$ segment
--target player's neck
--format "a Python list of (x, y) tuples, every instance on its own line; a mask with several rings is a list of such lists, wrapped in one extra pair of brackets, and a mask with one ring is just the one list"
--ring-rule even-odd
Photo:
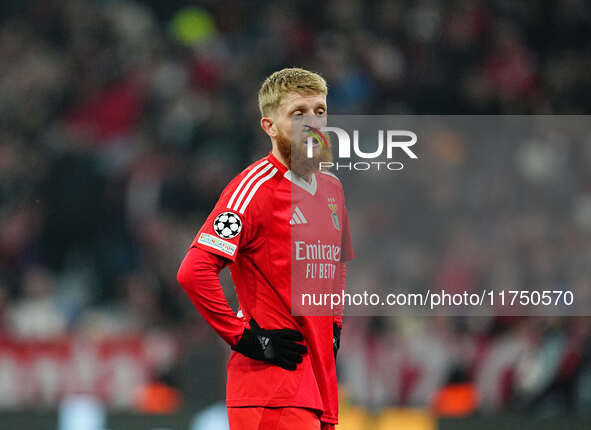
[(287, 162), (279, 150), (276, 144), (273, 144), (272, 149), (272, 155), (282, 164), (289, 169), (288, 163)]

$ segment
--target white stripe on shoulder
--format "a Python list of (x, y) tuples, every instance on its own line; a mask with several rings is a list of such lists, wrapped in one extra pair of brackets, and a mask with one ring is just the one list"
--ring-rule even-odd
[(320, 171), (320, 173), (330, 176), (340, 181), (339, 179), (336, 175), (329, 171)]
[(237, 210), (239, 208), (242, 201), (252, 184), (260, 177), (273, 167), (273, 164), (269, 163), (248, 181), (248, 182), (244, 187), (233, 207), (233, 210)]
[(227, 208), (231, 208), (234, 201), (241, 189), (246, 182), (257, 170), (263, 166), (268, 163), (268, 160), (264, 160), (264, 161), (260, 163), (251, 169), (248, 173), (242, 180), (232, 195), (227, 205)]
[(260, 186), (265, 182), (272, 178), (276, 173), (278, 169), (277, 168), (273, 168), (273, 170), (267, 175), (259, 180), (254, 186), (240, 209), (239, 213), (243, 215), (249, 203)]

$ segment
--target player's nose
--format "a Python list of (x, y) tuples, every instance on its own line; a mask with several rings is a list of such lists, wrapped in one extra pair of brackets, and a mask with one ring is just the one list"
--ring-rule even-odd
[(313, 115), (305, 115), (304, 119), (303, 124), (306, 127), (310, 127), (316, 129), (318, 129), (326, 125), (326, 118), (325, 116)]

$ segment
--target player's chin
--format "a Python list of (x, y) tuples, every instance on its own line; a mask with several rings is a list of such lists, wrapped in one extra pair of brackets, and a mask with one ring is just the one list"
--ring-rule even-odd
[(290, 168), (292, 171), (300, 176), (306, 176), (311, 173), (319, 170), (321, 162), (332, 161), (332, 154), (330, 150), (319, 144), (313, 148), (312, 157), (308, 157), (308, 148), (306, 144), (291, 147)]
[(314, 171), (318, 170), (319, 165), (319, 161), (315, 158), (308, 158), (292, 157), (291, 162), (290, 168), (292, 171), (300, 176), (306, 176)]

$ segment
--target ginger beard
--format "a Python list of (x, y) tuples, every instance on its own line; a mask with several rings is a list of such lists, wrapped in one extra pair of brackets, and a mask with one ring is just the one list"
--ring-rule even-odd
[(328, 147), (317, 142), (313, 147), (313, 156), (308, 158), (307, 151), (308, 150), (307, 139), (308, 135), (304, 133), (301, 138), (297, 137), (298, 143), (292, 144), (292, 139), (285, 135), (280, 128), (276, 140), (278, 150), (285, 160), (290, 170), (302, 178), (307, 178), (311, 173), (320, 170), (320, 162), (332, 162), (332, 154), (329, 136), (325, 136)]

